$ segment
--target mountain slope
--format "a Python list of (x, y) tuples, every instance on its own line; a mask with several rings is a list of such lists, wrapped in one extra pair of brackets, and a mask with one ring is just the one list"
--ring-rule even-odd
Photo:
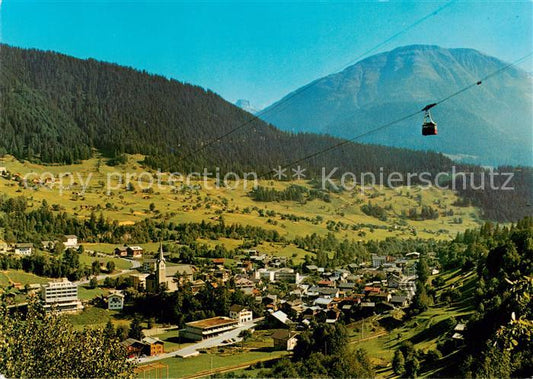
[[(457, 91), (506, 65), (504, 62), (471, 49), (446, 49), (435, 46), (414, 45), (400, 48), (370, 57), (338, 73), (319, 79), (307, 86), (299, 89), (302, 93), (293, 97), (293, 92), (279, 102), (292, 97), (280, 110), (265, 110), (263, 119), (285, 130), (325, 133), (340, 137), (349, 138), (420, 109), (425, 105), (445, 97)], [(532, 164), (532, 81), (526, 72), (513, 67), (489, 79), (481, 85), (453, 98), (434, 109), (432, 113), (439, 126), (439, 137), (422, 138), (420, 131), (421, 117), (407, 120), (381, 132), (366, 136), (361, 142), (374, 143), (418, 149), (429, 149), (460, 157), (466, 157), (471, 162), (486, 164)]]
[[(51, 52), (23, 49), (0, 45), (0, 154), (7, 152), (20, 158), (49, 163), (68, 163), (89, 158), (95, 148), (112, 158), (125, 153), (144, 154), (148, 165), (165, 170), (186, 170), (219, 167), (223, 170), (253, 170), (263, 172), (339, 142), (334, 138), (308, 134), (295, 135), (280, 131), (227, 102), (219, 96), (202, 88), (112, 64), (90, 60), (82, 60)], [(376, 146), (350, 144), (341, 149), (320, 157), (306, 164), (308, 171), (319, 172), (322, 165), (349, 170), (377, 170), (381, 165), (387, 170), (428, 170), (432, 172), (449, 168), (453, 163), (442, 155)], [(193, 154), (206, 143), (246, 123), (245, 127), (222, 141)]]

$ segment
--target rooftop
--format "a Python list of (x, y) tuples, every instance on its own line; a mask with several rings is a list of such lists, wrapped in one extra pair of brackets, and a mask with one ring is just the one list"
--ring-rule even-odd
[(186, 323), (187, 326), (205, 329), (208, 328), (223, 326), (234, 324), (238, 323), (237, 322), (236, 320), (226, 317), (212, 317), (214, 318), (210, 318), (202, 320)]

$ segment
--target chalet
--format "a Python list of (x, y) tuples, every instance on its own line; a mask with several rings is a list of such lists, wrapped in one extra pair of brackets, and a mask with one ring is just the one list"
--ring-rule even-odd
[(369, 286), (365, 286), (363, 291), (368, 295), (371, 294), (376, 294), (381, 292), (381, 288), (379, 287)]
[(338, 289), (342, 291), (349, 292), (353, 291), (355, 288), (356, 284), (351, 282), (346, 282), (344, 283), (339, 283), (337, 287), (338, 287)]
[(238, 264), (239, 267), (240, 265), (245, 272), (253, 271), (253, 263), (251, 260), (247, 259), (242, 259)]
[(33, 244), (31, 243), (20, 243), (15, 245), (15, 249), (14, 251), (16, 255), (28, 256), (32, 254), (33, 250)]
[(350, 271), (348, 270), (342, 269), (338, 269), (336, 270), (335, 270), (334, 274), (341, 279), (345, 279), (350, 275)]
[(318, 297), (320, 298), (315, 299), (315, 300), (313, 303), (313, 304), (322, 308), (328, 308), (332, 302), (333, 300), (330, 298)]
[(78, 240), (77, 236), (73, 235), (65, 235), (64, 237), (64, 241), (63, 243), (65, 247), (65, 249), (69, 249), (70, 248), (74, 249), (78, 247)]
[(388, 276), (387, 281), (387, 286), (391, 288), (398, 288), (400, 284), (401, 280), (400, 276), (395, 274), (392, 274)]
[(283, 329), (278, 330), (271, 336), (273, 340), (273, 346), (275, 350), (292, 351), (295, 347), (297, 343), (297, 333), (289, 330)]
[(136, 246), (130, 246), (126, 248), (126, 253), (127, 257), (133, 258), (136, 259), (142, 258), (142, 257), (144, 251), (142, 247)]
[(143, 355), (144, 343), (138, 340), (131, 338), (129, 338), (121, 342), (121, 345), (126, 349), (128, 358), (133, 358), (141, 356), (142, 353)]
[(304, 295), (310, 298), (317, 297), (319, 296), (319, 292), (318, 291), (319, 287), (317, 286), (307, 286), (309, 287), (300, 286), (301, 289), (302, 287), (303, 293)]
[(115, 255), (119, 256), (120, 257), (126, 257), (128, 255), (126, 247), (116, 247), (114, 251)]
[(374, 314), (375, 309), (376, 305), (374, 302), (362, 302), (359, 304), (361, 315), (361, 316), (366, 317), (370, 315)]
[(268, 313), (267, 316), (266, 321), (270, 328), (289, 328), (292, 323), (293, 323), (289, 318), (287, 314), (282, 311), (275, 311), (277, 312)]
[(318, 293), (320, 297), (321, 296), (329, 298), (339, 297), (340, 292), (338, 288), (323, 287), (319, 287), (318, 289)]
[(247, 307), (240, 305), (235, 304), (230, 307), (229, 314), (230, 318), (238, 320), (239, 325), (241, 325), (252, 321), (253, 320), (253, 316), (252, 311), (247, 308)]
[(351, 272), (353, 272), (359, 269), (359, 264), (351, 263), (352, 264), (348, 264), (348, 267)]
[(143, 344), (143, 353), (148, 356), (153, 356), (157, 355), (165, 353), (164, 352), (164, 342), (157, 338), (151, 337), (146, 337), (141, 341)]
[(395, 306), (392, 304), (388, 302), (379, 302), (378, 304), (377, 302), (375, 307), (376, 313), (385, 313), (391, 311), (395, 309)]
[(204, 280), (198, 279), (191, 282), (191, 290), (194, 295), (196, 295), (201, 289), (205, 287), (205, 282), (203, 281)]
[(340, 311), (335, 309), (328, 309), (325, 313), (326, 318), (325, 322), (330, 324), (335, 323), (338, 321), (340, 315)]
[(396, 296), (392, 296), (390, 302), (395, 306), (403, 308), (408, 306), (409, 305), (409, 301), (407, 297), (408, 296), (394, 295)]
[(379, 303), (386, 302), (390, 302), (392, 297), (391, 294), (385, 292), (377, 293), (372, 292), (367, 295), (368, 299), (372, 302)]
[(111, 310), (122, 310), (124, 306), (124, 295), (122, 292), (118, 291), (112, 293), (107, 296), (108, 309)]
[(214, 337), (222, 333), (235, 329), (238, 325), (238, 321), (234, 319), (226, 317), (215, 317), (186, 323), (184, 330), (180, 331), (180, 336), (191, 340), (198, 341)]

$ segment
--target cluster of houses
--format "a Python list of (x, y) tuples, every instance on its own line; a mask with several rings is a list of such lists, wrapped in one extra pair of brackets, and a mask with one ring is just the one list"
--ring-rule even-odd
[[(33, 243), (24, 242), (9, 244), (4, 241), (0, 240), (0, 253), (7, 254), (13, 254), (19, 256), (29, 256), (33, 254), (35, 247)], [(78, 247), (78, 240), (77, 236), (73, 235), (66, 235), (59, 241), (41, 241), (40, 249), (45, 250), (51, 250), (59, 243), (63, 245), (64, 249), (70, 249), (68, 248), (77, 249)]]
[[(400, 258), (389, 256), (373, 255), (371, 261), (360, 264), (350, 264), (344, 267), (329, 269), (310, 264), (299, 270), (288, 267), (286, 259), (262, 254), (252, 251), (231, 270), (224, 266), (224, 258), (212, 259), (212, 265), (201, 269), (188, 265), (168, 266), (161, 248), (158, 258), (143, 262), (142, 269), (146, 273), (132, 274), (138, 286), (143, 286), (148, 291), (163, 287), (168, 291), (176, 291), (184, 281), (191, 283), (194, 288), (200, 288), (208, 281), (215, 283), (233, 280), (237, 288), (254, 297), (257, 302), (261, 302), (266, 310), (265, 327), (276, 330), (272, 336), (274, 348), (286, 350), (292, 350), (296, 344), (298, 332), (308, 327), (313, 320), (329, 323), (334, 323), (341, 319), (356, 319), (407, 307), (415, 294), (416, 286), (415, 263), (419, 256), (417, 252), (409, 253)], [(205, 340), (234, 329), (241, 325), (252, 321), (252, 312), (244, 306), (233, 305), (228, 316), (221, 316), (189, 322), (180, 333), (182, 337), (195, 341)], [(269, 287), (283, 282), (289, 290), (283, 298), (269, 293)]]
[[(310, 265), (299, 268), (289, 267), (286, 258), (267, 255), (251, 250), (232, 268), (226, 267), (224, 258), (211, 259), (211, 264), (200, 268), (192, 265), (167, 263), (161, 244), (156, 258), (144, 257), (144, 249), (138, 246), (117, 247), (114, 252), (116, 256), (139, 260), (143, 259), (137, 272), (129, 274), (135, 288), (151, 292), (162, 290), (170, 292), (177, 291), (185, 283), (189, 283), (195, 293), (209, 282), (215, 285), (232, 280), (236, 287), (252, 297), (266, 309), (264, 322), (266, 327), (275, 330), (272, 336), (274, 348), (292, 351), (296, 343), (298, 332), (305, 329), (314, 321), (334, 323), (341, 319), (352, 320), (407, 307), (415, 294), (416, 267), (415, 263), (419, 256), (417, 252), (408, 253), (401, 257), (373, 255), (370, 261), (336, 268), (328, 268)], [(253, 314), (249, 308), (233, 304), (228, 315), (189, 322), (179, 334), (183, 337), (196, 342), (217, 336), (223, 333), (252, 322)], [(75, 312), (83, 308), (78, 296), (78, 285), (62, 278), (40, 287), (43, 304), (49, 309), (53, 308), (66, 312)], [(129, 339), (124, 342), (130, 356), (161, 354), (164, 350), (163, 342), (153, 338), (146, 338), (140, 341)], [(106, 297), (108, 310), (123, 310), (125, 297), (121, 291), (113, 291)], [(15, 254), (24, 255), (32, 253), (33, 244), (16, 244), (11, 246), (0, 240), (0, 252), (9, 252), (12, 248)], [(78, 248), (77, 236), (66, 235), (60, 242), (67, 248)], [(271, 291), (278, 283), (282, 283), (285, 291)], [(48, 244), (57, 244), (58, 241), (42, 241)]]

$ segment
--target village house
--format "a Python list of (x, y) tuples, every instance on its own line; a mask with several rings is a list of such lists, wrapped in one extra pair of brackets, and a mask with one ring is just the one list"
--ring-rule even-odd
[(230, 318), (238, 320), (239, 325), (241, 325), (252, 321), (253, 319), (253, 315), (252, 311), (247, 308), (247, 307), (240, 305), (235, 304), (230, 307), (229, 316)]
[(7, 168), (3, 166), (0, 166), (0, 175), (2, 176), (7, 174)]
[(19, 243), (15, 245), (15, 249), (14, 252), (16, 255), (27, 256), (31, 255), (33, 251), (33, 244), (31, 243)]
[(288, 315), (279, 309), (278, 311), (273, 312), (269, 313), (268, 312), (265, 320), (267, 325), (271, 328), (289, 328), (293, 323), (293, 321), (289, 319)]
[(285, 282), (298, 284), (301, 280), (300, 276), (298, 272), (291, 268), (282, 268), (278, 270), (276, 270), (274, 276), (274, 280), (277, 282)]
[(127, 248), (125, 247), (116, 247), (114, 251), (115, 255), (119, 256), (120, 257), (127, 257)]
[(271, 269), (261, 268), (257, 270), (256, 270), (254, 274), (254, 278), (257, 280), (265, 280), (269, 282), (275, 282), (275, 277), (276, 271)]
[(127, 258), (128, 257), (138, 259), (142, 258), (143, 253), (144, 251), (142, 247), (136, 246), (128, 246), (126, 249)]
[(126, 350), (127, 358), (135, 358), (141, 356), (142, 353), (143, 355), (143, 350), (145, 345), (141, 341), (131, 338), (129, 338), (121, 342), (121, 344)]
[(154, 356), (165, 353), (164, 352), (164, 342), (157, 338), (151, 337), (144, 337), (141, 342), (143, 343), (143, 353), (148, 356)]
[(297, 337), (298, 333), (296, 332), (285, 329), (280, 329), (275, 332), (271, 337), (273, 340), (273, 346), (275, 350), (290, 351), (294, 350), (297, 343)]
[(130, 278), (132, 279), (133, 287), (138, 290), (142, 289), (146, 289), (146, 278), (150, 275), (148, 274), (130, 274)]
[(254, 287), (254, 282), (249, 279), (244, 277), (240, 277), (235, 280), (235, 287), (241, 290), (244, 294), (249, 295), (251, 295)]
[(152, 258), (147, 259), (145, 258), (142, 263), (141, 270), (146, 273), (150, 273), (154, 271), (155, 271), (156, 265), (157, 260)]
[(108, 309), (111, 310), (122, 310), (124, 306), (124, 295), (121, 291), (117, 291), (112, 293), (107, 296)]
[(156, 338), (151, 337), (147, 337), (140, 341), (136, 339), (129, 338), (121, 342), (121, 345), (124, 346), (127, 352), (127, 358), (133, 358), (140, 357), (141, 355), (152, 356), (158, 355), (164, 353), (164, 342)]
[(70, 248), (74, 249), (78, 248), (78, 241), (77, 236), (73, 235), (65, 235), (64, 237), (64, 241), (63, 243), (65, 247), (65, 249), (69, 249)]

